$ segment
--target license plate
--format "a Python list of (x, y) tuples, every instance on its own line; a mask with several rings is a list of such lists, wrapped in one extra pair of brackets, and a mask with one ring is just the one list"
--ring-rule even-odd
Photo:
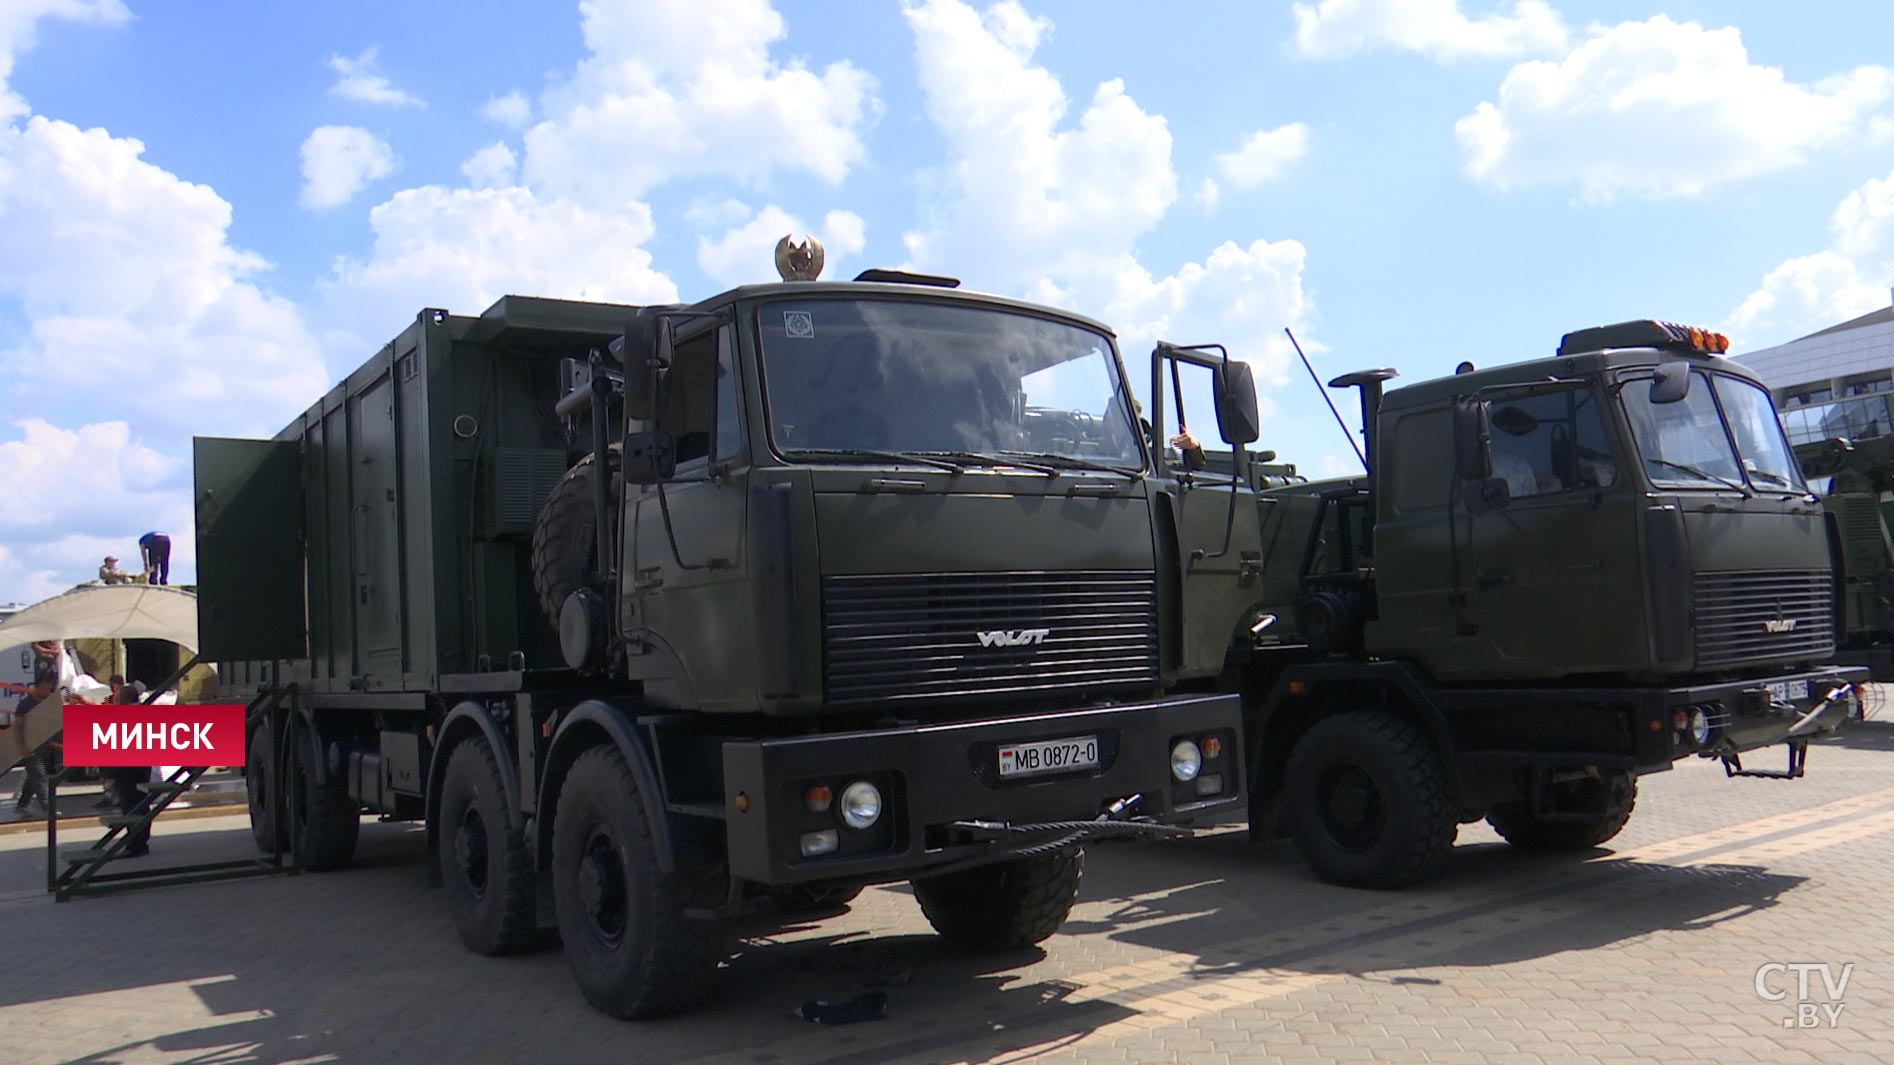
[(1782, 703), (1793, 703), (1808, 698), (1810, 691), (1809, 681), (1805, 679), (1771, 683), (1768, 687), (1772, 701)]
[(1097, 736), (1081, 736), (1063, 739), (1001, 745), (998, 750), (1000, 777), (1007, 778), (1098, 767), (1099, 763), (1099, 744)]

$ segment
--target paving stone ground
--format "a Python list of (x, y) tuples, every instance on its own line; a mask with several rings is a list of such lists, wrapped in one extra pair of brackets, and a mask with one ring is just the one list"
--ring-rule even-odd
[[(1251, 844), (1234, 826), (1179, 843), (1098, 845), (1089, 850), (1081, 901), (1070, 923), (1042, 948), (989, 958), (958, 953), (933, 937), (905, 888), (872, 888), (845, 911), (785, 927), (747, 926), (719, 980), (718, 998), (690, 1016), (637, 1025), (609, 1020), (584, 1005), (557, 950), (502, 960), (466, 953), (423, 872), (423, 835), (415, 826), (367, 823), (352, 872), (152, 889), (56, 904), (44, 893), (45, 857), (36, 834), (0, 834), (0, 1065), (349, 1062), (701, 1063), (763, 1065), (976, 1062), (1368, 1062), (1503, 1065), (1694, 1061), (1877, 1065), (1894, 1060), (1894, 723), (1870, 722), (1813, 751), (1804, 781), (1729, 780), (1711, 763), (1645, 778), (1630, 827), (1607, 847), (1579, 860), (1515, 853), (1482, 825), (1464, 827), (1445, 876), (1422, 888), (1392, 893), (1341, 889), (1316, 881), (1286, 843)], [(241, 816), (161, 821), (148, 863), (247, 857), (251, 842)], [(800, 1002), (885, 988), (886, 1020), (832, 1028), (793, 1018)], [(1811, 993), (1801, 1002), (1794, 968), (1806, 963)]]

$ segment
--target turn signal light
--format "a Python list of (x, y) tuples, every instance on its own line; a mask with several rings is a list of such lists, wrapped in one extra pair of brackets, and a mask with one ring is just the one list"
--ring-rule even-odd
[(820, 813), (829, 810), (832, 804), (834, 797), (832, 789), (827, 784), (817, 784), (809, 787), (805, 792), (804, 799), (806, 808), (812, 812)]
[(1213, 760), (1220, 756), (1222, 746), (1220, 738), (1213, 736), (1207, 736), (1200, 741), (1199, 746), (1203, 755), (1206, 760)]

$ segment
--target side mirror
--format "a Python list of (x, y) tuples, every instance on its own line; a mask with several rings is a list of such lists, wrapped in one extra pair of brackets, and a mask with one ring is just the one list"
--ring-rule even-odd
[(1490, 442), (1489, 407), (1483, 400), (1464, 398), (1455, 401), (1453, 410), (1454, 420), (1455, 469), (1458, 479), (1465, 482), (1479, 482), (1490, 478), (1492, 472)]
[(1487, 476), (1467, 481), (1464, 486), (1462, 495), (1470, 512), (1482, 512), (1503, 509), (1510, 503), (1510, 484), (1504, 477)]
[(652, 485), (671, 478), (675, 474), (676, 462), (675, 442), (671, 433), (661, 430), (628, 432), (624, 439), (622, 453), (623, 476), (626, 483), (632, 485)]
[(656, 313), (650, 308), (642, 308), (627, 321), (624, 335), (613, 343), (614, 353), (618, 355), (624, 371), (624, 392), (627, 418), (649, 421), (653, 416), (656, 408), (655, 383), (659, 369), (669, 365), (672, 318), (667, 315)]
[(1260, 422), (1252, 368), (1247, 362), (1227, 361), (1217, 368), (1216, 394), (1216, 413), (1220, 435), (1225, 442), (1238, 445), (1254, 442), (1260, 435)]
[(1650, 387), (1649, 402), (1658, 405), (1680, 402), (1688, 396), (1691, 382), (1690, 364), (1679, 361), (1661, 364), (1657, 367)]

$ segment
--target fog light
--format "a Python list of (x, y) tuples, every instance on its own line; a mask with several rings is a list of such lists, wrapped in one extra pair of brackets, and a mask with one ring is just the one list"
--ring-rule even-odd
[(873, 784), (866, 781), (858, 781), (846, 787), (841, 797), (841, 817), (849, 827), (859, 830), (866, 829), (877, 823), (882, 811), (882, 797), (878, 789)]
[(833, 853), (839, 849), (839, 832), (833, 828), (801, 835), (799, 840), (800, 850), (803, 857), (808, 858)]
[(1691, 711), (1690, 720), (1690, 733), (1694, 744), (1700, 748), (1707, 745), (1711, 736), (1711, 725), (1708, 714), (1701, 708), (1696, 708)]
[(1176, 742), (1171, 751), (1171, 771), (1174, 779), (1180, 782), (1189, 782), (1197, 777), (1202, 767), (1202, 753), (1195, 742), (1187, 739)]
[(804, 797), (805, 806), (812, 812), (819, 813), (830, 809), (834, 798), (832, 789), (828, 785), (822, 784), (817, 784), (809, 787), (806, 791)]
[(1201, 775), (1196, 782), (1196, 795), (1201, 796), (1211, 796), (1220, 794), (1223, 789), (1223, 777), (1221, 773)]

